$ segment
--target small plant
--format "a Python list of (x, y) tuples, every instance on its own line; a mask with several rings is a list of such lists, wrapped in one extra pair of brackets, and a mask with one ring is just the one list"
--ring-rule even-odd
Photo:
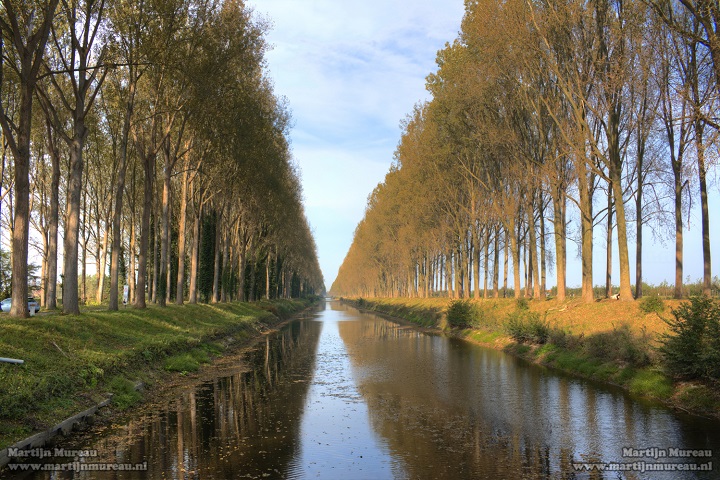
[(477, 313), (474, 304), (469, 300), (455, 300), (450, 303), (446, 312), (448, 325), (452, 328), (469, 328), (473, 326), (477, 323)]
[(528, 299), (524, 298), (519, 298), (517, 299), (516, 300), (516, 306), (518, 310), (524, 311), (529, 310), (529, 303)]
[(551, 329), (547, 321), (541, 319), (538, 312), (517, 312), (508, 315), (508, 319), (506, 323), (506, 329), (509, 335), (516, 341), (520, 343), (529, 343), (542, 344), (546, 343), (551, 334)]
[(645, 296), (640, 300), (639, 305), (640, 309), (645, 313), (660, 313), (665, 310), (665, 306), (663, 300), (658, 296)]
[(109, 384), (110, 391), (113, 393), (112, 401), (119, 409), (123, 410), (138, 402), (143, 396), (136, 390), (133, 382), (122, 377), (115, 377)]
[(687, 378), (720, 379), (720, 304), (708, 297), (702, 295), (691, 297), (689, 303), (685, 303), (672, 311), (674, 319), (666, 320), (671, 333), (665, 334), (661, 337), (662, 345), (659, 350), (663, 357), (666, 367), (671, 374)]

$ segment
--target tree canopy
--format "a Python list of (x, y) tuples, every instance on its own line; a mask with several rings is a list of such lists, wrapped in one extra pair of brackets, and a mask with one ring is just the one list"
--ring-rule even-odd
[[(63, 261), (59, 274), (63, 312), (77, 313), (81, 304), (107, 300), (114, 310), (127, 287), (128, 301), (141, 309), (149, 300), (157, 303), (244, 300), (305, 295), (324, 291), (314, 240), (304, 210), (298, 166), (293, 161), (289, 135), (291, 116), (285, 100), (275, 94), (265, 66), (267, 24), (240, 0), (32, 0), (9, 0), (0, 7), (0, 119), (2, 123), (2, 243), (11, 240), (13, 315), (23, 316), (28, 284), (28, 255), (42, 259), (40, 281), (29, 286), (42, 292), (42, 304), (50, 310), (57, 307), (58, 257)], [(94, 263), (96, 275), (87, 275), (89, 263)]]
[[(597, 296), (593, 278), (594, 237), (606, 239), (606, 295), (629, 301), (642, 295), (643, 227), (676, 241), (676, 296), (683, 295), (683, 231), (690, 206), (699, 203), (703, 240), (703, 292), (710, 294), (712, 283), (709, 233), (708, 174), (717, 169), (718, 101), (716, 2), (685, 0), (572, 0), (568, 2), (467, 0), (460, 34), (437, 55), (437, 70), (426, 78), (431, 100), (417, 105), (404, 122), (392, 169), (368, 199), (366, 212), (330, 292), (335, 295), (488, 297), (512, 294), (517, 298), (556, 295), (560, 301), (566, 298), (568, 244), (577, 243), (581, 260), (582, 298), (592, 302)], [(635, 240), (635, 278), (631, 279), (631, 241)], [(619, 272), (612, 272), (613, 254), (618, 256)], [(554, 269), (555, 285), (547, 279)]]

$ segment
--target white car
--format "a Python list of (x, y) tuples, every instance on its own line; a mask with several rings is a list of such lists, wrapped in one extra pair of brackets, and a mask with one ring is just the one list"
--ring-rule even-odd
[[(28, 297), (28, 310), (32, 310), (35, 313), (39, 312), (40, 308), (39, 303), (32, 297)], [(8, 312), (10, 311), (12, 299), (10, 298), (6, 298), (0, 302), (0, 311), (4, 312)]]

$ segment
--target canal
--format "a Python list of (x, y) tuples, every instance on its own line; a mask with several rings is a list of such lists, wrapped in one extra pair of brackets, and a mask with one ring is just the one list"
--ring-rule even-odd
[[(283, 327), (252, 348), (238, 365), (218, 369), (215, 375), (177, 393), (175, 397), (95, 437), (90, 444), (65, 446), (91, 450), (83, 464), (139, 464), (140, 472), (54, 472), (37, 478), (208, 479), (250, 478), (325, 479), (563, 479), (567, 478), (648, 479), (720, 478), (720, 423), (678, 413), (653, 403), (634, 400), (620, 390), (565, 376), (521, 361), (503, 353), (438, 335), (429, 335), (334, 302)], [(657, 472), (658, 467), (675, 471)]]

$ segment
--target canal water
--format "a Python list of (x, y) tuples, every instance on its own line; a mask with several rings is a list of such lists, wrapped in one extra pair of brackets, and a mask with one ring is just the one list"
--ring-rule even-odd
[(438, 335), (429, 335), (332, 301), (322, 309), (292, 322), (256, 345), (243, 359), (244, 367), (225, 369), (156, 408), (110, 430), (88, 444), (67, 446), (91, 450), (81, 463), (138, 466), (142, 470), (130, 472), (54, 472), (37, 478), (208, 479), (253, 478), (324, 479), (661, 479), (720, 478), (720, 423), (677, 413), (655, 404), (637, 401), (621, 391), (565, 376), (526, 363), (502, 353)]

